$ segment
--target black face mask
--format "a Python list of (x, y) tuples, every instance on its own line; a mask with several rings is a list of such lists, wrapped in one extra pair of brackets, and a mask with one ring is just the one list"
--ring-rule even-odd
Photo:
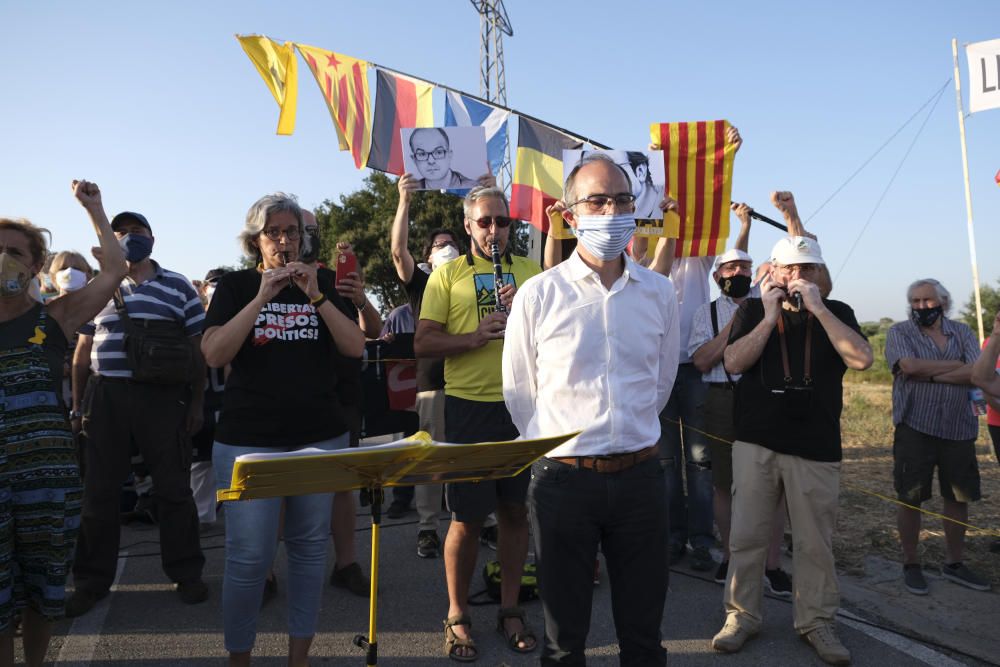
[(306, 264), (311, 263), (317, 260), (320, 252), (320, 248), (321, 244), (318, 232), (309, 231), (304, 236), (299, 260)]
[(937, 307), (918, 309), (915, 308), (911, 309), (911, 315), (913, 319), (919, 326), (926, 327), (931, 327), (943, 313), (942, 305)]
[(751, 285), (751, 276), (739, 274), (729, 277), (719, 277), (718, 284), (722, 293), (731, 298), (740, 298), (744, 297), (749, 293)]

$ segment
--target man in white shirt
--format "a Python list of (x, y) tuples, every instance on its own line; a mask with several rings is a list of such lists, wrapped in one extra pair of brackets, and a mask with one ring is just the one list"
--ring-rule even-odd
[(585, 157), (569, 176), (565, 186), (565, 219), (576, 231), (578, 247), (569, 260), (524, 283), (514, 299), (507, 324), (503, 358), (503, 394), (514, 423), (526, 439), (583, 429), (582, 435), (557, 448), (533, 465), (528, 497), (538, 562), (538, 577), (545, 618), (545, 642), (541, 665), (582, 664), (591, 611), (593, 567), (599, 543), (605, 556), (613, 588), (612, 604), (623, 665), (666, 665), (660, 630), (667, 587), (667, 504), (656, 444), (660, 434), (657, 416), (668, 400), (676, 373), (679, 342), (676, 296), (669, 280), (636, 264), (623, 252), (634, 230), (634, 198), (625, 172), (605, 155), (597, 154)]

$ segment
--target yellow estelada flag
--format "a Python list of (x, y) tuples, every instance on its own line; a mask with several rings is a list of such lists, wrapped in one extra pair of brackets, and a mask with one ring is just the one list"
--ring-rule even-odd
[(276, 134), (283, 135), (291, 135), (294, 130), (297, 101), (297, 60), (292, 42), (280, 44), (265, 36), (250, 35), (246, 36), (237, 36), (238, 40), (265, 82), (281, 110)]
[(335, 125), (341, 150), (350, 150), (357, 168), (361, 169), (366, 165), (370, 149), (372, 118), (369, 88), (367, 74), (368, 62), (360, 60), (315, 47), (300, 44), (296, 44), (309, 66), (321, 90)]

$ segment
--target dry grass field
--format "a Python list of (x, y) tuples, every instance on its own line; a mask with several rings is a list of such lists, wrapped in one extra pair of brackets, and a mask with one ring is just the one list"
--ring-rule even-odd
[[(833, 538), (838, 567), (853, 574), (862, 574), (864, 556), (874, 554), (901, 562), (896, 525), (896, 504), (863, 492), (869, 491), (893, 498), (892, 457), (891, 385), (846, 382), (844, 394), (844, 409), (842, 417), (843, 459), (838, 528)], [(995, 588), (1000, 586), (1000, 554), (989, 552), (989, 545), (1000, 537), (1000, 469), (983, 419), (977, 444), (983, 499), (970, 505), (969, 523), (985, 530), (971, 530), (967, 533), (965, 562), (972, 568), (991, 580)], [(943, 532), (940, 518), (925, 516), (921, 538), (922, 559), (925, 566), (938, 567), (944, 560)], [(936, 478), (933, 499), (924, 505), (925, 510), (940, 513), (941, 505)]]

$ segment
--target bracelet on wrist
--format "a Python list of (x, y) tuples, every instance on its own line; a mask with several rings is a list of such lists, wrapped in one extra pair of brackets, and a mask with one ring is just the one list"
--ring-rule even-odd
[(318, 300), (310, 302), (317, 311), (322, 305), (328, 301), (328, 297), (326, 295), (322, 295)]
[(355, 303), (354, 304), (359, 311), (360, 311), (365, 309), (368, 303), (367, 299), (360, 304)]
[(310, 299), (310, 303), (312, 304), (316, 304), (320, 302), (325, 298), (326, 298), (326, 295), (321, 292), (317, 297), (311, 298)]

